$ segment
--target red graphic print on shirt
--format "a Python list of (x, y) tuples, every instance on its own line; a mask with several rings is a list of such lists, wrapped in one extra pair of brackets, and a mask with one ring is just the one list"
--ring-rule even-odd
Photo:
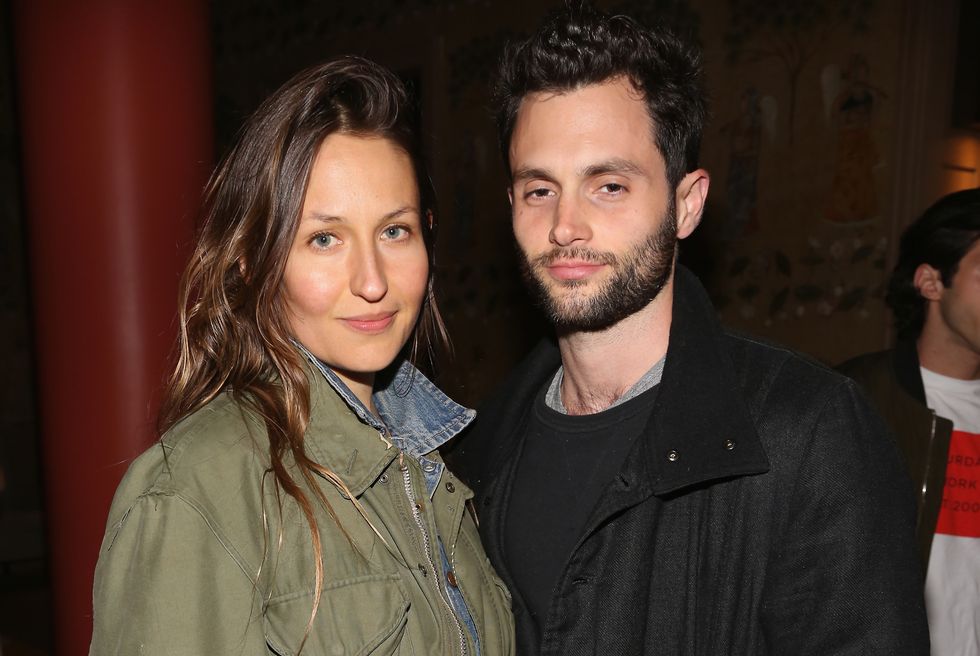
[(954, 429), (950, 445), (943, 498), (936, 531), (938, 533), (964, 537), (980, 537), (980, 435)]

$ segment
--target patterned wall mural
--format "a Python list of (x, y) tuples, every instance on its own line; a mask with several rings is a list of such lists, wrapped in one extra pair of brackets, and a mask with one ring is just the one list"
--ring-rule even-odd
[(713, 22), (705, 21), (709, 82), (714, 98), (715, 119), (706, 136), (702, 157), (714, 175), (713, 200), (703, 228), (714, 254), (707, 267), (712, 294), (727, 323), (788, 343), (830, 363), (883, 346), (889, 320), (882, 300), (888, 273), (889, 236), (894, 216), (889, 206), (891, 154), (896, 111), (893, 101), (898, 51), (898, 3), (879, 0), (822, 0), (765, 2), (753, 0), (728, 0)]

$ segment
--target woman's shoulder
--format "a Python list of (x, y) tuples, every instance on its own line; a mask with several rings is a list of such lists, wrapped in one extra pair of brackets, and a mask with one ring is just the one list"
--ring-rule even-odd
[(228, 393), (222, 393), (204, 406), (176, 423), (153, 445), (133, 461), (119, 486), (113, 505), (129, 505), (139, 497), (149, 495), (176, 495), (192, 502), (213, 503), (218, 499), (236, 498), (240, 501), (249, 495), (241, 493), (251, 488), (257, 492), (268, 465), (268, 447), (266, 430), (255, 414), (238, 402)]
[(205, 467), (225, 467), (222, 463), (239, 458), (252, 458), (257, 451), (265, 451), (267, 446), (267, 433), (264, 425), (252, 410), (238, 400), (229, 392), (223, 392), (194, 412), (174, 424), (161, 438), (160, 444), (173, 473)]

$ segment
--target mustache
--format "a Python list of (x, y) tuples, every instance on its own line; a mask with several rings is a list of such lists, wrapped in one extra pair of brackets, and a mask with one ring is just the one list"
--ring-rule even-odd
[(606, 265), (615, 265), (619, 259), (613, 254), (580, 247), (574, 247), (568, 248), (556, 247), (550, 251), (536, 256), (531, 260), (531, 264), (537, 267), (547, 267), (552, 265), (561, 260), (576, 260)]

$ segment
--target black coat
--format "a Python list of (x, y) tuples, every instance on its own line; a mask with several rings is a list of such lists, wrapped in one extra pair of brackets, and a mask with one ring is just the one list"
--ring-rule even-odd
[[(788, 350), (723, 332), (703, 289), (693, 275), (681, 268), (676, 274), (673, 316), (665, 369), (650, 422), (592, 512), (585, 531), (560, 577), (538, 642), (519, 594), (514, 598), (519, 653), (564, 656), (591, 654), (743, 655), (929, 654), (920, 568), (913, 539), (914, 501), (898, 454), (881, 423), (849, 380)], [(454, 452), (452, 462), (475, 488), (481, 535), (491, 561), (511, 590), (516, 590), (504, 555), (503, 532), (510, 492), (533, 399), (561, 362), (554, 343), (541, 344), (515, 371)]]

